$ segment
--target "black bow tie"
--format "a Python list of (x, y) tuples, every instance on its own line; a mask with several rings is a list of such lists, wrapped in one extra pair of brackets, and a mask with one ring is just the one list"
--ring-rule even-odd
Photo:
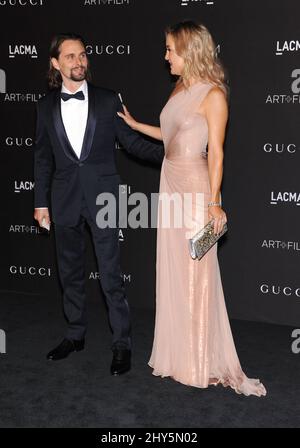
[(63, 101), (67, 101), (72, 98), (80, 100), (84, 100), (85, 98), (84, 93), (81, 91), (79, 91), (74, 94), (70, 94), (63, 92), (61, 94), (61, 98)]

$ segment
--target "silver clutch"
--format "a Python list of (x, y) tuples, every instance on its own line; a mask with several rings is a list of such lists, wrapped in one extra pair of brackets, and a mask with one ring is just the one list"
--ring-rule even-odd
[(206, 253), (220, 238), (224, 233), (228, 230), (227, 223), (225, 223), (222, 230), (219, 234), (215, 235), (214, 232), (214, 223), (211, 219), (204, 227), (204, 228), (199, 231), (193, 238), (189, 239), (189, 248), (190, 254), (192, 258), (200, 260)]

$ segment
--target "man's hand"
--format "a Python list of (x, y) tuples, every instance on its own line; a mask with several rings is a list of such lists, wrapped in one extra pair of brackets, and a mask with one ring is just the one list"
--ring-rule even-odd
[[(38, 221), (40, 227), (42, 227), (42, 224), (46, 225), (45, 224), (50, 226), (50, 218), (48, 208), (42, 208), (40, 209), (36, 208), (34, 212), (34, 219)], [(44, 223), (43, 221), (44, 219)]]

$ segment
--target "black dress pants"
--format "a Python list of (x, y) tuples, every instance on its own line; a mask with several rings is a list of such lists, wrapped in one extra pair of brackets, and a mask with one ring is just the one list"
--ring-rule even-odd
[(131, 348), (130, 325), (130, 315), (128, 303), (125, 294), (124, 283), (121, 277), (118, 229), (110, 228), (101, 229), (97, 227), (96, 222), (92, 219), (84, 201), (83, 202), (79, 224), (73, 227), (68, 227), (55, 224), (55, 230), (57, 257), (59, 274), (63, 290), (63, 301), (64, 311), (68, 324), (66, 338), (78, 340), (85, 338), (87, 324), (85, 281), (85, 225), (88, 224), (91, 230), (100, 276), (100, 282), (107, 303), (110, 323), (112, 331), (112, 348)]

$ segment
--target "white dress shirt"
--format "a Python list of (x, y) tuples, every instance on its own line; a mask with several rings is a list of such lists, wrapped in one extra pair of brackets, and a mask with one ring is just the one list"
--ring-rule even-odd
[(87, 83), (85, 80), (80, 87), (76, 92), (70, 92), (63, 84), (61, 91), (69, 94), (73, 94), (79, 91), (83, 92), (85, 98), (84, 100), (80, 100), (72, 98), (67, 101), (63, 101), (61, 98), (61, 109), (62, 119), (65, 129), (68, 138), (70, 143), (78, 158), (80, 158), (81, 151), (86, 127), (88, 114), (88, 90)]

